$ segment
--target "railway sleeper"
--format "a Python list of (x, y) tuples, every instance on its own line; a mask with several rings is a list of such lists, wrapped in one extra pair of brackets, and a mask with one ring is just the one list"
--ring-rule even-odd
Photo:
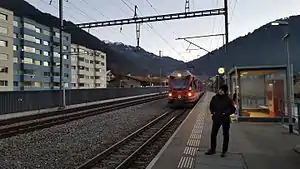
[(114, 168), (114, 166), (117, 166), (120, 162), (121, 160), (114, 161), (112, 160), (105, 160), (101, 161), (101, 164), (99, 163), (100, 164), (95, 166), (103, 168), (105, 167), (110, 168)]
[(122, 159), (127, 157), (127, 155), (123, 154), (119, 154), (115, 153), (117, 154), (112, 154), (111, 157), (113, 158)]

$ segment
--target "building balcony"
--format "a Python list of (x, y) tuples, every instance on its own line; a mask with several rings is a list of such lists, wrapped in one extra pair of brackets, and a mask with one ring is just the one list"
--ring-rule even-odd
[(80, 83), (86, 83), (86, 79), (83, 78), (79, 78), (78, 81)]

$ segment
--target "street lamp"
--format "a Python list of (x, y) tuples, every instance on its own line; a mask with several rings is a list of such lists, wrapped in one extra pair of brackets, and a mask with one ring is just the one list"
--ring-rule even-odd
[[(293, 84), (290, 60), (289, 42), (289, 39), (290, 35), (288, 30), (286, 28), (286, 31), (284, 36), (282, 39), (285, 43), (287, 55), (287, 79), (288, 101), (288, 106), (289, 124), (289, 133), (293, 133), (293, 122), (292, 115), (294, 99), (294, 96), (292, 88), (293, 88)], [(274, 21), (276, 22), (271, 23), (271, 25), (276, 26), (289, 26), (289, 23), (286, 21)]]

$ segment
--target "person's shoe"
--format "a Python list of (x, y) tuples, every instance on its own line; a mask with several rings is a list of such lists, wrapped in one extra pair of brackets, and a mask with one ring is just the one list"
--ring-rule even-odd
[(222, 152), (221, 155), (221, 157), (226, 157), (227, 153), (226, 155), (226, 152)]
[(205, 151), (205, 155), (212, 155), (216, 153), (216, 152), (210, 149), (210, 151), (209, 149), (206, 153)]

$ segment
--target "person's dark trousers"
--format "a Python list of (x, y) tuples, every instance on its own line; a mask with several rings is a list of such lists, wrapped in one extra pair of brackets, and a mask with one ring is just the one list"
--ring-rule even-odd
[(214, 152), (216, 151), (217, 139), (217, 135), (220, 128), (222, 125), (223, 133), (223, 147), (222, 152), (225, 153), (228, 151), (229, 137), (230, 122), (227, 122), (213, 121), (212, 129), (211, 134), (211, 148), (210, 150)]

